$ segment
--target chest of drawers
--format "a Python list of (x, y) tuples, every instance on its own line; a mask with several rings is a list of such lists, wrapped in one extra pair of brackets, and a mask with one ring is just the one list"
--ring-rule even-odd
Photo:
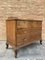
[(15, 57), (17, 57), (17, 50), (22, 47), (26, 46), (32, 43), (34, 43), (34, 42), (39, 40), (41, 45), (42, 43), (42, 21), (40, 20), (31, 20), (25, 19), (21, 19), (9, 18), (11, 19), (7, 19), (6, 22), (6, 29), (7, 37), (6, 48), (8, 48), (9, 43), (14, 49), (15, 53)]

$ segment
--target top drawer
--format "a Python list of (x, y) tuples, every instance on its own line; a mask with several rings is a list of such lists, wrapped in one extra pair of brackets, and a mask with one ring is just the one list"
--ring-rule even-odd
[(27, 29), (32, 28), (32, 22), (28, 21), (17, 21), (17, 28), (26, 28)]
[(37, 29), (36, 30), (38, 29), (39, 30), (43, 29), (42, 28), (42, 22), (40, 21), (17, 21), (17, 28), (23, 28), (33, 30)]

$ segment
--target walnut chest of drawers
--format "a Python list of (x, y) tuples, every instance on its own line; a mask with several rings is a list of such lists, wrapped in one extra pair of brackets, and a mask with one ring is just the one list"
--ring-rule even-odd
[(7, 19), (6, 22), (6, 29), (7, 37), (6, 48), (8, 48), (9, 43), (14, 49), (15, 53), (15, 57), (17, 57), (17, 50), (22, 47), (26, 46), (32, 43), (34, 43), (34, 42), (39, 40), (41, 45), (42, 43), (42, 20), (33, 20), (25, 19), (21, 19), (9, 18), (11, 19)]

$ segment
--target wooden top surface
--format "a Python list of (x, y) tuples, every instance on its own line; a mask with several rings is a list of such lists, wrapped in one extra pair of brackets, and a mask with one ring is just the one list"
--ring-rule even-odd
[(29, 19), (22, 19), (24, 18), (20, 19), (15, 17), (10, 17), (5, 21), (41, 21), (43, 20), (39, 20)]

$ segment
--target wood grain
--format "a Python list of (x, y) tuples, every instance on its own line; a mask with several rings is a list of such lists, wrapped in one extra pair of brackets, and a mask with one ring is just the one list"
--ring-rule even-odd
[(7, 20), (6, 23), (7, 30), (6, 28), (7, 32), (7, 41), (10, 43), (8, 44), (15, 45), (15, 48), (19, 48), (20, 46), (24, 46), (28, 44), (29, 43), (33, 43), (31, 42), (37, 41), (42, 39), (42, 21), (38, 21), (34, 20), (32, 21), (28, 20), (30, 21), (26, 20), (15, 20), (11, 19), (13, 20)]

